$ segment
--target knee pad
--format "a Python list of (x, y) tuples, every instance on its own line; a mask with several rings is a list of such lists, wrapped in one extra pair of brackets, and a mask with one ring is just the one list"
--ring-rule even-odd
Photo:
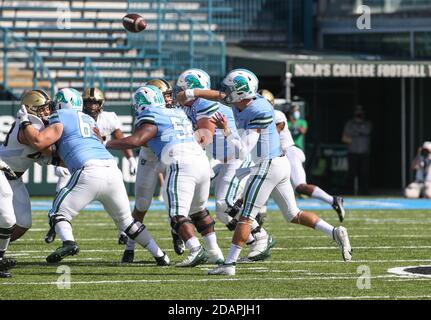
[(136, 220), (134, 220), (124, 231), (130, 239), (134, 240), (141, 232), (145, 230), (146, 226), (138, 221)]
[(68, 223), (71, 224), (71, 222), (62, 215), (60, 214), (55, 214), (50, 216), (49, 217), (49, 224), (52, 230), (53, 229), (54, 229), (56, 224), (63, 221)]
[(186, 223), (190, 224), (194, 224), (193, 223), (188, 217), (177, 215), (179, 216), (172, 217), (170, 222), (172, 230), (173, 229), (178, 235), (179, 229), (181, 226), (182, 225)]
[(205, 210), (190, 215), (190, 217), (198, 232), (201, 233), (214, 226), (216, 224), (215, 223), (214, 219), (210, 216), (209, 212), (206, 208)]

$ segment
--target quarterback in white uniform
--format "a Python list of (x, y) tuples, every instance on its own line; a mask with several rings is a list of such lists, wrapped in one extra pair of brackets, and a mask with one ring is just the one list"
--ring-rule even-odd
[[(297, 193), (306, 195), (323, 201), (331, 205), (338, 215), (340, 222), (343, 222), (345, 215), (345, 211), (342, 197), (330, 195), (317, 186), (308, 184), (306, 180), (306, 174), (303, 165), (305, 161), (305, 154), (300, 148), (296, 147), (291, 134), (288, 128), (288, 124), (287, 119), (284, 113), (278, 110), (274, 110), (274, 118), (280, 137), (281, 148), (289, 160), (291, 167), (291, 175), (290, 179), (293, 187)], [(275, 102), (273, 94), (269, 91), (264, 89), (259, 93), (270, 102), (274, 106)]]
[[(0, 156), (10, 167), (15, 173), (17, 177), (13, 178), (7, 177), (13, 192), (13, 206), (16, 218), (16, 225), (11, 237), (11, 241), (17, 240), (32, 226), (32, 216), (30, 198), (27, 190), (22, 178), (23, 174), (36, 162), (42, 165), (46, 165), (50, 163), (52, 159), (50, 155), (51, 151), (50, 148), (41, 152), (30, 146), (23, 132), (20, 127), (18, 119), (16, 120), (11, 129), (4, 142), (0, 147)], [(29, 118), (33, 127), (37, 130), (42, 130), (47, 123), (50, 113), (51, 99), (47, 93), (42, 90), (32, 90), (24, 94), (21, 100), (21, 104), (27, 107), (29, 113)]]
[[(301, 211), (297, 206), (292, 186), (290, 182), (290, 165), (288, 160), (281, 151), (280, 140), (275, 124), (273, 108), (266, 99), (257, 94), (258, 86), (258, 78), (251, 72), (244, 69), (237, 69), (228, 73), (223, 82), (224, 88), (223, 92), (208, 90), (194, 90), (193, 96), (198, 97), (217, 100), (224, 98), (228, 103), (232, 104), (238, 129), (243, 129), (244, 132), (239, 140), (227, 133), (228, 140), (237, 146), (240, 157), (244, 157), (251, 154), (256, 166), (251, 169), (251, 174), (247, 182), (245, 189), (244, 206), (241, 213), (241, 217), (235, 230), (230, 249), (224, 264), (208, 272), (211, 275), (236, 275), (235, 265), (243, 247), (250, 233), (252, 223), (260, 209), (267, 201), (271, 195), (279, 207), (285, 219), (289, 222), (306, 226), (322, 232), (337, 242), (341, 250), (342, 256), (345, 261), (351, 260), (351, 249), (347, 231), (344, 227), (335, 228), (312, 212)], [(218, 113), (216, 120), (219, 127), (226, 129), (228, 120)], [(187, 101), (187, 94), (177, 94), (177, 101)]]
[[(235, 230), (238, 212), (234, 211), (235, 202), (241, 194), (241, 183), (239, 178), (235, 174), (237, 169), (251, 167), (251, 159), (238, 159), (236, 156), (236, 149), (233, 145), (229, 145), (223, 131), (215, 126), (213, 119), (214, 114), (219, 113), (223, 114), (228, 120), (228, 126), (231, 133), (239, 137), (232, 108), (217, 102), (204, 99), (192, 99), (183, 105), (185, 111), (192, 122), (195, 131), (201, 140), (201, 144), (206, 148), (208, 159), (214, 159), (219, 161), (214, 179), (214, 191), (216, 203), (216, 217), (231, 231)], [(269, 250), (275, 243), (263, 227), (259, 226), (258, 221), (253, 221), (252, 231), (247, 242), (249, 246), (250, 250), (247, 256), (248, 260), (262, 260), (268, 257), (270, 253)], [(194, 68), (186, 70), (180, 75), (177, 81), (177, 87), (182, 90), (189, 93), (194, 89), (200, 89), (209, 90), (211, 86), (210, 76), (203, 70)]]
[[(83, 112), (91, 116), (96, 122), (101, 135), (104, 140), (108, 141), (112, 138), (117, 139), (123, 138), (124, 136), (121, 130), (121, 125), (115, 112), (108, 112), (103, 110), (103, 108), (105, 101), (104, 93), (98, 88), (87, 88), (82, 95), (83, 99)], [(56, 188), (57, 192), (63, 188), (70, 179), (71, 175), (67, 168), (59, 166), (55, 167), (55, 174), (59, 177)], [(135, 175), (137, 170), (137, 162), (133, 155), (133, 150), (125, 150), (124, 153), (129, 162), (129, 170), (130, 174)]]

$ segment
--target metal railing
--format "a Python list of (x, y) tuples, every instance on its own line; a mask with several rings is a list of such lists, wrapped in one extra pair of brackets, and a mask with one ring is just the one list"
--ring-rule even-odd
[(94, 66), (90, 57), (86, 57), (84, 63), (84, 71), (83, 88), (84, 91), (87, 88), (94, 88), (96, 83), (98, 84), (98, 88), (102, 90), (103, 91), (105, 90), (104, 81), (103, 77), (100, 76), (98, 69)]
[[(206, 70), (213, 78), (215, 83), (225, 74), (226, 65), (225, 64), (226, 54), (225, 43), (223, 37), (217, 35), (212, 32), (210, 23), (206, 29), (201, 23), (195, 22), (192, 15), (176, 8), (175, 3), (165, 0), (140, 1), (136, 0), (129, 0), (129, 12), (142, 13), (145, 17), (145, 9), (150, 5), (156, 8), (157, 16), (157, 21), (155, 26), (150, 26), (143, 32), (136, 34), (128, 33), (128, 44), (133, 47), (141, 49), (142, 55), (153, 52), (158, 56), (157, 61), (157, 67), (163, 68), (165, 72), (165, 77), (169, 79), (175, 79), (180, 71), (189, 68), (201, 68)], [(173, 20), (177, 20), (175, 24), (170, 23)]]
[[(49, 81), (51, 94), (54, 94), (55, 86), (55, 81), (52, 77), (49, 70), (45, 65), (43, 59), (35, 49), (28, 46), (24, 40), (16, 36), (12, 35), (8, 29), (0, 26), (0, 31), (2, 38), (2, 70), (3, 76), (1, 84), (4, 91), (13, 91), (9, 85), (9, 68), (12, 63), (16, 62), (25, 61), (21, 64), (22, 70), (32, 70), (33, 73), (32, 78), (32, 88), (35, 89), (38, 87), (40, 81), (45, 80)], [(16, 53), (21, 53), (21, 57), (18, 57)], [(24, 90), (28, 88), (20, 88)], [(15, 54), (9, 54), (13, 52)]]

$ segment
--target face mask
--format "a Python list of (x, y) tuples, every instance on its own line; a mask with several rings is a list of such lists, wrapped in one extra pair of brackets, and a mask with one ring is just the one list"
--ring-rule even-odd
[(301, 115), (299, 111), (295, 111), (293, 114), (294, 117), (297, 121), (299, 119)]

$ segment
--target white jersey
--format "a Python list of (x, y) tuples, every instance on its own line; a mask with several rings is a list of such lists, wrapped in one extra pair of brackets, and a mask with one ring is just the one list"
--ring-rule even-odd
[[(24, 173), (28, 169), (33, 166), (35, 161), (40, 159), (41, 153), (37, 150), (28, 145), (22, 144), (19, 142), (18, 137), (20, 125), (19, 120), (16, 120), (11, 129), (4, 143), (0, 147), (0, 158), (9, 165), (14, 172), (19, 173)], [(42, 120), (33, 115), (29, 115), (29, 119), (32, 124), (34, 128), (40, 131), (45, 127)]]
[(288, 148), (295, 145), (292, 136), (288, 127), (288, 124), (287, 119), (284, 113), (278, 110), (274, 110), (275, 119), (274, 119), (276, 124), (283, 123), (281, 122), (285, 123), (284, 129), (279, 133), (280, 137), (280, 142), (282, 150), (286, 153)]
[(111, 136), (114, 131), (121, 128), (121, 125), (115, 112), (110, 112), (102, 111), (99, 115), (96, 122), (101, 134), (103, 138), (107, 141), (111, 140)]

